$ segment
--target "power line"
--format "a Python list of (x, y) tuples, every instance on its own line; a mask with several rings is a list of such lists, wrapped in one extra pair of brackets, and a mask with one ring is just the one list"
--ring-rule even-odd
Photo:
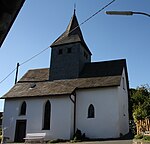
[(81, 23), (79, 26), (83, 25), (85, 23), (99, 13), (110, 5), (117, 0), (113, 0), (106, 5), (96, 12), (91, 16)]
[(0, 84), (6, 80), (14, 71), (15, 73), (16, 68), (12, 70), (4, 79), (0, 81)]
[[(96, 15), (106, 8), (114, 2), (117, 0), (113, 0), (99, 10), (92, 15), (84, 21), (81, 23), (76, 27), (69, 32), (70, 34), (72, 32), (79, 27), (88, 21)], [(46, 48), (37, 54), (28, 59), (20, 64), (18, 65), (21, 66), (33, 59), (48, 49), (50, 47), (48, 47)], [(4, 79), (0, 81), (0, 84), (6, 80), (17, 68), (16, 68), (12, 70)]]
[(106, 8), (114, 2), (117, 0), (113, 0), (99, 10), (92, 15), (84, 21), (77, 26), (68, 33), (70, 33), (82, 25), (88, 21), (96, 15)]
[[(40, 52), (28, 59), (20, 64), (18, 65), (21, 66), (28, 62), (42, 53), (48, 49), (50, 47), (48, 47), (46, 48)], [(8, 77), (16, 71), (17, 67), (11, 71), (4, 79), (0, 81), (0, 84), (5, 81)]]
[(19, 66), (21, 66), (28, 62), (39, 55), (45, 51), (49, 48), (50, 48), (50, 46), (46, 48), (37, 54), (33, 56), (27, 60), (21, 63)]

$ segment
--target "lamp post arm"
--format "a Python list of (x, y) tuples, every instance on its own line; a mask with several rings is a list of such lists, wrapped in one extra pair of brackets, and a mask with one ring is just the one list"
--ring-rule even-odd
[(140, 12), (128, 11), (106, 11), (106, 14), (111, 15), (125, 15), (130, 16), (134, 14), (138, 14), (143, 15), (150, 17), (150, 14), (144, 12)]
[(131, 11), (106, 11), (106, 14), (111, 15), (130, 15), (128, 16), (133, 15), (133, 12)]
[(142, 12), (131, 12), (134, 14), (139, 14), (144, 15), (150, 17), (150, 14), (149, 14)]

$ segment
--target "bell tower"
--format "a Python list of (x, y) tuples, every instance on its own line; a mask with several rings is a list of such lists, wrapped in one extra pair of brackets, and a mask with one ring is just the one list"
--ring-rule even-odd
[(75, 9), (73, 15), (65, 32), (52, 43), (51, 48), (52, 48), (51, 53), (50, 73), (50, 80), (69, 79), (78, 78), (79, 74), (81, 71), (85, 63), (90, 62), (91, 62), (91, 55), (92, 55), (83, 38), (83, 36), (80, 28), (78, 22), (75, 12)]

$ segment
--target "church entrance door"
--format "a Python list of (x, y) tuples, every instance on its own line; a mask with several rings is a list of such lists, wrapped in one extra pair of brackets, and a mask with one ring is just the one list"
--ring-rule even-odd
[(26, 120), (17, 120), (16, 123), (15, 138), (14, 141), (17, 142), (24, 142), (24, 139), (22, 138), (25, 138), (26, 132)]

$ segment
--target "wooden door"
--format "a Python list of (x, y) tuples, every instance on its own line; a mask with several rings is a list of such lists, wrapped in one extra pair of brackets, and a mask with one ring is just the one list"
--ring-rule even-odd
[(26, 132), (26, 120), (17, 120), (16, 123), (15, 138), (14, 141), (17, 142), (24, 142), (24, 139), (22, 138), (25, 138)]

